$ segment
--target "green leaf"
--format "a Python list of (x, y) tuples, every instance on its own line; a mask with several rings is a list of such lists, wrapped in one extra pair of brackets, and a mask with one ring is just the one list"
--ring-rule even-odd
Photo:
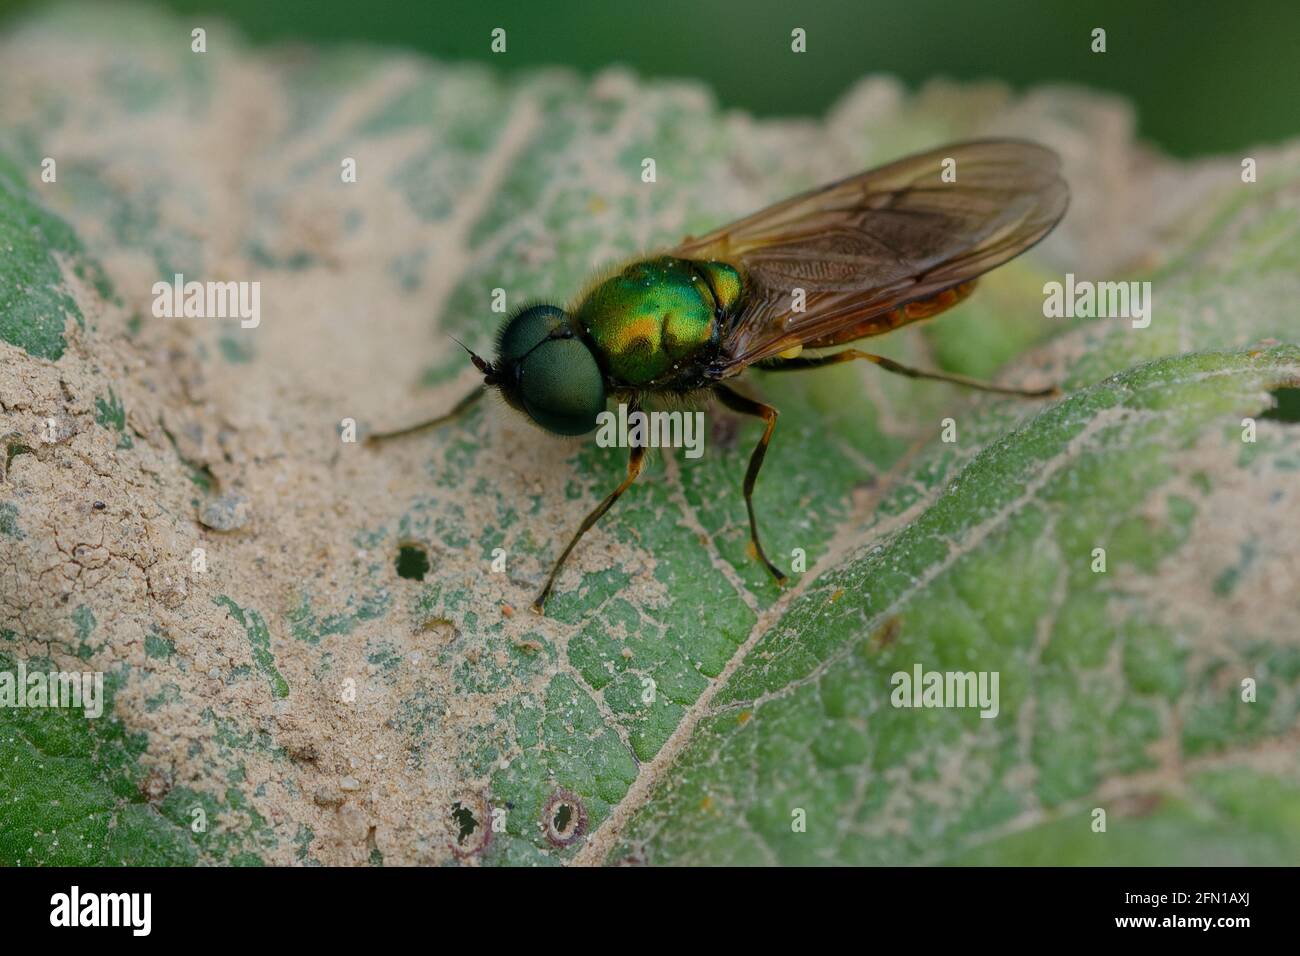
[[(768, 122), (722, 113), (700, 87), (606, 72), (588, 82), (561, 71), (504, 76), (364, 49), (255, 50), (214, 26), (204, 55), (189, 51), (189, 24), (140, 8), (56, 7), (0, 37), (0, 60), (25, 89), (0, 107), (0, 412), (0, 671), (23, 662), (107, 674), (111, 708), (98, 720), (59, 710), (0, 708), (0, 863), (721, 863), (1284, 863), (1300, 853), (1300, 758), (1295, 744), (1300, 658), (1294, 643), (1299, 438), (1291, 396), (1300, 379), (1293, 304), (1300, 295), (1300, 148), (1258, 151), (1259, 183), (1242, 184), (1236, 157), (1190, 167), (1144, 153), (1127, 138), (1123, 106), (1085, 93), (934, 86), (911, 96), (887, 79), (864, 80), (823, 120)], [(819, 182), (940, 142), (997, 133), (1060, 144), (1075, 204), (1053, 238), (990, 277), (953, 313), (876, 341), (898, 361), (1029, 385), (1062, 382), (1068, 394), (1050, 403), (999, 399), (847, 365), (799, 376), (751, 376), (750, 388), (783, 411), (755, 496), (767, 548), (782, 567), (807, 559), (783, 593), (751, 557), (740, 482), (759, 428), (711, 407), (703, 459), (663, 454), (574, 552), (543, 620), (525, 610), (578, 521), (624, 476), (621, 452), (549, 438), (495, 406), (378, 450), (342, 440), (350, 420), (378, 429), (450, 407), (476, 380), (451, 335), (489, 353), (498, 321), (491, 302), (571, 301), (601, 264), (675, 241)], [(1153, 320), (1043, 318), (1044, 282), (1087, 278), (1152, 282)], [(152, 284), (185, 279), (261, 282), (262, 320), (154, 318)], [(893, 706), (894, 674), (933, 671), (998, 673), (998, 711)], [(198, 520), (238, 500), (237, 520)], [(45, 156), (58, 159), (57, 182), (40, 181)], [(643, 158), (656, 159), (657, 182), (641, 181)]]
[(81, 322), (83, 318), (75, 303), (64, 287), (56, 256), (78, 252), (79, 248), (71, 230), (61, 221), (44, 210), (25, 187), (21, 170), (8, 158), (0, 157), (0, 247), (5, 253), (5, 269), (0, 284), (0, 339), (38, 358), (57, 360), (66, 348), (63, 334), (65, 321), (70, 316)]
[[(1266, 405), (1268, 389), (1300, 376), (1300, 348), (1278, 347), (1255, 353), (1202, 353), (1148, 363), (1083, 389), (990, 444), (904, 525), (855, 547), (862, 532), (843, 536), (850, 551), (743, 648), (726, 680), (710, 695), (683, 750), (625, 836), (624, 853), (646, 852), (654, 862), (979, 862), (1181, 863), (1284, 862), (1300, 850), (1291, 759), (1284, 779), (1266, 783), (1274, 798), (1227, 808), (1210, 779), (1258, 776), (1256, 750), (1294, 728), (1296, 664), (1275, 606), (1240, 620), (1210, 585), (1212, 573), (1234, 559), (1219, 548), (1230, 542), (1285, 554), (1285, 539), (1266, 540), (1232, 526), (1279, 523), (1300, 462), (1300, 435), (1279, 428), (1260, 457), (1241, 467), (1239, 429), (1221, 427)], [(1001, 706), (993, 720), (972, 711), (920, 710), (892, 706), (893, 676), (920, 663), (926, 670), (998, 672)], [(1267, 688), (1255, 703), (1242, 702), (1238, 683), (1248, 676)], [(1106, 835), (1090, 831), (1095, 807), (1113, 815)], [(1106, 548), (1107, 572), (1093, 572), (1093, 547)], [(807, 832), (791, 831), (795, 807), (807, 814)], [(1269, 837), (1237, 841), (1256, 830)]]

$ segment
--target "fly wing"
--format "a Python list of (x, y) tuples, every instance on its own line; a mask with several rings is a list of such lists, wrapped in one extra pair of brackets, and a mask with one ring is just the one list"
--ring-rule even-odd
[[(920, 305), (926, 301), (958, 300), (961, 295), (941, 295), (1010, 260), (1042, 239), (1065, 214), (1069, 189), (1059, 173), (1059, 157), (1044, 146), (1017, 140), (989, 140), (955, 144), (917, 155), (798, 195), (701, 237), (685, 241), (671, 254), (692, 259), (720, 259), (740, 264), (747, 281), (745, 306), (724, 336), (721, 376), (726, 376), (797, 345), (848, 341), (884, 332), (937, 311)], [(944, 160), (954, 159), (955, 182), (943, 181)], [(793, 310), (796, 288), (804, 290), (804, 311)], [(918, 308), (896, 311), (913, 302)]]

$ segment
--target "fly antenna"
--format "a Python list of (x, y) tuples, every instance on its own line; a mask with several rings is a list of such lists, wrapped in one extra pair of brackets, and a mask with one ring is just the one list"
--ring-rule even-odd
[(477, 369), (490, 379), (494, 372), (492, 365), (480, 357), (456, 337), (449, 335), (448, 337), (463, 349), (469, 355), (470, 359)]

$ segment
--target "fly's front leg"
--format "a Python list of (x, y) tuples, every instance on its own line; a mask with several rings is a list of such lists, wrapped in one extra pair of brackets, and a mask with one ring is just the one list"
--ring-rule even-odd
[(943, 381), (987, 392), (1036, 398), (1061, 395), (1060, 389), (1054, 386), (1040, 389), (1024, 389), (1000, 386), (955, 374), (921, 370), (906, 366), (886, 357), (853, 349), (848, 349), (831, 355), (775, 360), (759, 367), (769, 371), (804, 370), (828, 366), (859, 359), (869, 361), (888, 371), (911, 378)]
[(749, 517), (751, 542), (757, 555), (778, 584), (784, 584), (788, 578), (767, 557), (760, 542), (756, 517), (752, 498), (754, 487), (776, 424), (778, 413), (775, 408), (748, 398), (723, 385), (714, 386), (713, 392), (723, 404), (734, 411), (763, 419), (765, 423), (765, 429), (752, 454), (743, 484), (743, 494)]
[(367, 443), (375, 443), (409, 435), (419, 431), (438, 426), (457, 417), (474, 405), (487, 392), (487, 386), (480, 385), (476, 389), (465, 396), (448, 412), (438, 417), (388, 432), (373, 433), (367, 437)]
[(566, 560), (580, 539), (609, 509), (636, 479), (640, 473), (645, 455), (645, 447), (633, 446), (630, 451), (626, 477), (584, 520), (554, 565), (542, 590), (532, 606), (533, 610), (540, 614), (544, 613), (544, 605), (551, 591), (556, 578)]

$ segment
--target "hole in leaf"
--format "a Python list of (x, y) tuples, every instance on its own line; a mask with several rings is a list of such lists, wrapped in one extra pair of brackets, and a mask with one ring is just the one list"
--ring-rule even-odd
[(1280, 421), (1292, 424), (1300, 423), (1300, 387), (1281, 387), (1270, 391), (1276, 405), (1258, 416), (1260, 418)]
[(561, 789), (554, 792), (544, 807), (542, 817), (547, 838), (553, 845), (561, 847), (569, 846), (581, 839), (585, 833), (587, 825), (587, 814), (582, 800), (575, 794), (569, 791)]
[(423, 546), (416, 544), (405, 544), (400, 546), (396, 563), (397, 572), (400, 577), (418, 581), (422, 581), (430, 569), (430, 565), (427, 552)]
[(457, 841), (459, 845), (464, 846), (467, 838), (471, 836), (479, 824), (472, 810), (464, 806), (459, 802), (452, 804), (451, 815), (458, 829), (458, 836)]
[(492, 808), (484, 794), (466, 793), (450, 805), (449, 813), (455, 838), (448, 844), (457, 858), (466, 859), (482, 853), (492, 840)]

